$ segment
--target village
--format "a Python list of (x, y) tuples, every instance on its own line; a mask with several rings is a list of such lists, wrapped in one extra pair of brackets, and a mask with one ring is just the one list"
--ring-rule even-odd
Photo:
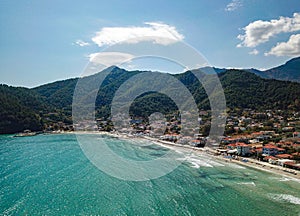
[[(300, 170), (300, 113), (295, 111), (270, 110), (260, 111), (249, 109), (236, 109), (227, 111), (226, 124), (224, 134), (221, 138), (220, 144), (214, 148), (215, 153), (230, 159), (246, 160), (253, 160), (267, 163), (272, 165), (289, 168), (295, 170)], [(99, 118), (94, 122), (83, 122), (79, 124), (74, 124), (75, 130), (92, 130), (109, 132), (113, 134), (124, 134), (132, 136), (138, 136), (151, 137), (159, 140), (198, 148), (205, 147), (208, 141), (215, 142), (209, 136), (211, 120), (211, 116), (209, 111), (200, 110), (198, 119), (199, 127), (191, 128), (190, 134), (184, 136), (180, 134), (181, 126), (181, 122), (178, 114), (169, 115), (163, 120), (158, 119), (151, 122), (144, 118), (131, 118), (129, 126), (120, 124), (116, 127), (110, 119)], [(63, 122), (53, 123), (46, 128), (45, 132), (74, 131), (73, 125), (67, 124)], [(114, 122), (122, 122), (123, 116), (116, 116)]]
[[(257, 111), (249, 109), (228, 110), (224, 135), (221, 139), (220, 145), (215, 149), (217, 153), (231, 159), (255, 160), (268, 163), (274, 165), (288, 168), (296, 170), (300, 170), (300, 113), (291, 111), (289, 113), (281, 110), (275, 110)], [(180, 131), (181, 123), (179, 119), (176, 115), (169, 117), (167, 122), (159, 121), (152, 121), (151, 126), (142, 119), (137, 119), (131, 120), (132, 129), (124, 128), (120, 131), (124, 133), (154, 137), (160, 140), (172, 142), (183, 145), (188, 145), (194, 147), (204, 147), (210, 138), (209, 135), (211, 119), (210, 112), (203, 110), (199, 112), (199, 128), (193, 128), (191, 132), (192, 136), (181, 136)]]

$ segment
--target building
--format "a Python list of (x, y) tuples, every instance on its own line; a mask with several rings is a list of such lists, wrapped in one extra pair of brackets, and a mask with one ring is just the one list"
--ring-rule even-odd
[(197, 139), (190, 141), (190, 145), (196, 147), (204, 147), (205, 145), (205, 140), (203, 139)]
[(177, 134), (166, 134), (162, 136), (161, 135), (160, 139), (168, 141), (175, 142), (181, 138), (181, 136)]
[(236, 149), (236, 144), (235, 144), (231, 143), (233, 144), (228, 144), (227, 147), (228, 150), (231, 150)]
[(293, 156), (289, 154), (278, 154), (277, 153), (276, 158), (283, 159), (293, 159)]
[(284, 154), (286, 151), (284, 148), (277, 148), (278, 154)]
[(262, 150), (262, 154), (265, 156), (274, 156), (278, 154), (278, 147), (274, 145), (265, 145), (267, 146), (263, 146)]
[(289, 162), (286, 162), (282, 165), (285, 167), (293, 169), (300, 170), (300, 164), (295, 164), (297, 163), (293, 162), (287, 161)]
[(277, 164), (277, 160), (279, 159), (273, 156), (267, 156), (262, 159), (265, 161), (266, 161), (271, 164)]
[(286, 162), (290, 163), (294, 163), (294, 161), (289, 159), (278, 159), (277, 162), (279, 166), (284, 166), (284, 164), (288, 163)]
[(250, 154), (250, 146), (244, 143), (236, 143), (237, 153), (237, 154), (242, 156), (246, 156)]

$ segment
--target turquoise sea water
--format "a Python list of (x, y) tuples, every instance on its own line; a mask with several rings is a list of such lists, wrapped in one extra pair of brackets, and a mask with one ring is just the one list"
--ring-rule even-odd
[[(244, 167), (217, 161), (209, 161), (196, 155), (181, 155), (187, 160), (174, 171), (158, 179), (140, 182), (123, 181), (109, 176), (93, 166), (85, 156), (76, 140), (76, 135), (40, 135), (32, 137), (13, 137), (8, 135), (0, 136), (0, 215), (280, 215), (300, 215), (300, 183), (287, 178)], [(144, 147), (137, 143), (105, 137), (101, 137), (111, 144), (111, 148), (123, 157), (139, 160), (146, 160), (165, 153), (167, 149), (154, 145)]]

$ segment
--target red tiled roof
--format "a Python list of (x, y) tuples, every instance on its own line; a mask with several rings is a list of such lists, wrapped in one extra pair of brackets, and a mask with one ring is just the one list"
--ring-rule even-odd
[(252, 135), (258, 135), (262, 134), (262, 132), (253, 132)]
[(267, 156), (263, 158), (266, 160), (271, 159), (276, 160), (278, 158), (271, 156)]
[(190, 142), (196, 142), (197, 143), (201, 141), (199, 140), (193, 140)]
[(262, 152), (262, 148), (256, 148), (255, 151), (260, 152)]
[(237, 145), (235, 144), (228, 144), (228, 146), (235, 147)]
[(284, 164), (289, 165), (295, 167), (299, 167), (299, 164), (297, 164), (293, 162), (284, 162)]
[(279, 154), (274, 157), (285, 159), (288, 158), (292, 158), (293, 156), (289, 154)]
[(277, 146), (270, 144), (266, 145), (262, 148), (279, 148)]
[(236, 146), (241, 146), (245, 147), (249, 145), (246, 144), (241, 142), (236, 143)]

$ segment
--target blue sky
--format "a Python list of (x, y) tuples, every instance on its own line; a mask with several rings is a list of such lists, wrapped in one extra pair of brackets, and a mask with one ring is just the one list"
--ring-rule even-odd
[(221, 67), (248, 68), (270, 68), (281, 64), (293, 57), (300, 55), (300, 7), (299, 0), (226, 0), (210, 1), (206, 0), (172, 1), (137, 1), (118, 1), (114, 0), (106, 1), (21, 1), (1, 0), (0, 5), (0, 63), (1, 83), (17, 86), (31, 87), (57, 80), (80, 76), (82, 72), (91, 59), (89, 56), (102, 50), (113, 42), (109, 34), (122, 35), (124, 30), (130, 34), (135, 31), (166, 32), (176, 39), (187, 43), (199, 51), (208, 61), (212, 66)]

